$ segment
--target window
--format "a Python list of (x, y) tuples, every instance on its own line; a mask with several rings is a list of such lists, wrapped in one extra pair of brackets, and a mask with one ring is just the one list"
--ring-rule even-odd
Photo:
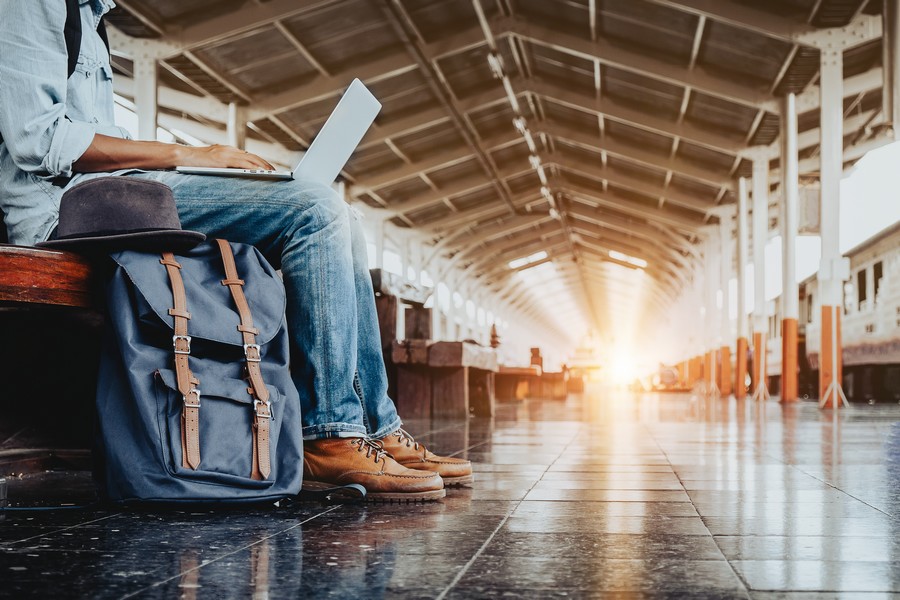
[(878, 261), (880, 262), (875, 263), (873, 267), (874, 293), (874, 302), (878, 302), (878, 296), (880, 284), (883, 274), (883, 265), (882, 261)]
[(867, 298), (866, 293), (867, 286), (866, 283), (866, 276), (867, 272), (866, 269), (861, 269), (857, 274), (857, 293), (858, 303), (857, 308), (859, 309), (862, 303), (866, 301)]

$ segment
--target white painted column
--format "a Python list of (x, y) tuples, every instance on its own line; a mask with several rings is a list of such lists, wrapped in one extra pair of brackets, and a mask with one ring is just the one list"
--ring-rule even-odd
[(767, 332), (767, 326), (765, 288), (765, 250), (768, 234), (768, 161), (764, 158), (753, 159), (752, 198), (752, 250), (754, 269), (754, 296), (753, 333)]
[(754, 388), (753, 397), (757, 400), (767, 400), (766, 362), (767, 358), (767, 336), (768, 326), (766, 310), (765, 285), (765, 250), (768, 234), (768, 194), (769, 190), (768, 175), (768, 158), (758, 157), (753, 160), (752, 179), (752, 200), (753, 204), (752, 221), (752, 234), (754, 273), (753, 349)]
[(882, 45), (883, 52), (882, 61), (884, 75), (883, 100), (883, 109), (882, 113), (887, 123), (892, 126), (893, 140), (900, 140), (900, 38), (900, 7), (895, 0), (885, 0), (882, 7), (882, 22), (883, 26)]
[(375, 268), (382, 269), (384, 265), (384, 250), (385, 228), (385, 220), (376, 217), (373, 221), (373, 233), (375, 249)]
[(838, 306), (842, 304), (842, 282), (833, 269), (835, 261), (841, 258), (839, 247), (839, 231), (840, 182), (843, 171), (843, 126), (842, 93), (843, 86), (842, 73), (842, 54), (840, 50), (822, 49), (821, 54), (821, 168), (821, 229), (822, 261), (818, 277), (823, 306)]
[(737, 242), (736, 246), (737, 262), (737, 333), (739, 338), (749, 339), (749, 324), (747, 316), (747, 271), (749, 264), (749, 234), (748, 213), (749, 195), (747, 181), (743, 176), (739, 181), (737, 224)]
[(733, 275), (733, 269), (734, 255), (733, 250), (734, 240), (733, 236), (734, 218), (733, 209), (720, 213), (719, 237), (720, 259), (720, 286), (722, 293), (722, 298), (720, 334), (720, 340), (723, 345), (729, 345), (732, 338), (732, 327), (730, 313), (730, 280)]
[(228, 103), (228, 110), (226, 127), (227, 129), (227, 144), (244, 150), (246, 146), (246, 126), (247, 122), (246, 113), (246, 108), (234, 102)]
[(737, 334), (735, 380), (735, 398), (740, 399), (746, 398), (745, 382), (748, 365), (749, 330), (746, 305), (747, 285), (746, 276), (748, 265), (749, 238), (748, 219), (748, 181), (742, 177), (738, 181), (737, 238), (737, 246), (736, 250), (737, 258)]
[(134, 93), (135, 109), (138, 120), (138, 139), (154, 141), (157, 139), (158, 107), (158, 83), (157, 60), (152, 57), (136, 57), (134, 61)]
[(791, 93), (786, 96), (782, 105), (782, 192), (781, 230), (783, 257), (782, 271), (783, 275), (782, 308), (782, 371), (781, 400), (786, 403), (798, 400), (798, 332), (799, 310), (799, 288), (796, 272), (796, 241), (799, 231), (798, 129), (795, 94)]
[(443, 330), (442, 321), (442, 316), (440, 304), (439, 286), (441, 282), (435, 280), (432, 295), (431, 319), (432, 329), (432, 334), (431, 338), (436, 341), (443, 339), (442, 334)]
[(400, 258), (401, 268), (401, 277), (403, 281), (409, 281), (408, 275), (410, 264), (410, 241), (408, 237), (398, 234), (399, 241), (398, 246), (398, 253)]
[(456, 320), (457, 310), (454, 297), (457, 290), (457, 279), (456, 274), (451, 272), (447, 276), (446, 280), (449, 295), (448, 302), (448, 308), (446, 316), (446, 323), (445, 334), (447, 340), (454, 340), (458, 338), (458, 332)]
[(721, 320), (717, 300), (719, 288), (720, 268), (718, 261), (718, 246), (714, 230), (711, 226), (707, 232), (705, 256), (705, 263), (706, 311), (705, 326), (707, 333), (704, 347), (706, 370), (706, 383), (709, 394), (718, 392), (717, 377), (717, 361), (720, 344), (719, 340), (721, 333), (719, 328)]
[(799, 319), (799, 289), (796, 271), (796, 240), (799, 230), (799, 219), (798, 132), (795, 94), (787, 94), (782, 107), (783, 112), (782, 127), (783, 134), (782, 169), (782, 186), (783, 194), (782, 215), (783, 273), (783, 306), (784, 318)]
[(721, 294), (719, 350), (720, 364), (719, 390), (724, 397), (733, 394), (733, 376), (731, 346), (734, 339), (732, 330), (730, 312), (730, 281), (733, 270), (733, 253), (732, 249), (733, 241), (733, 206), (719, 213), (720, 222), (718, 239), (720, 252), (720, 284)]
[(849, 276), (849, 265), (847, 259), (842, 259), (839, 246), (840, 230), (840, 182), (843, 172), (843, 60), (841, 47), (827, 47), (820, 50), (820, 91), (821, 153), (820, 157), (821, 205), (820, 215), (822, 255), (818, 278), (822, 309), (822, 317), (820, 359), (820, 407), (836, 407), (840, 405), (843, 394), (841, 390), (842, 352), (840, 324), (843, 300), (843, 283)]

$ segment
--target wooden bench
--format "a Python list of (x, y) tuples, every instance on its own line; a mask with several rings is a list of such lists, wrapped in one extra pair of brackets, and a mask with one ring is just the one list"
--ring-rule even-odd
[(0, 309), (21, 308), (31, 305), (60, 306), (94, 309), (99, 305), (93, 265), (84, 258), (74, 253), (46, 250), (37, 248), (0, 244)]
[[(0, 372), (4, 385), (0, 398), (4, 416), (0, 424), (0, 437), (9, 441), (0, 447), (0, 473), (36, 472), (59, 468), (90, 469), (91, 399), (94, 393), (100, 344), (101, 302), (95, 266), (81, 256), (71, 253), (5, 244), (0, 244), (0, 344), (4, 349)], [(29, 398), (27, 403), (15, 402), (21, 398)]]
[(522, 401), (531, 394), (531, 387), (530, 382), (540, 377), (541, 373), (541, 368), (534, 365), (527, 367), (514, 367), (501, 365), (498, 371), (495, 375), (495, 387), (496, 399), (504, 401)]
[[(370, 274), (373, 286), (382, 348), (388, 380), (388, 394), (395, 399), (398, 394), (398, 370), (392, 359), (392, 345), (399, 338), (426, 340), (432, 337), (431, 320), (431, 309), (423, 307), (430, 291), (403, 278), (382, 269), (371, 269)], [(402, 336), (400, 332), (401, 318), (404, 326)]]
[(494, 377), (498, 369), (495, 349), (464, 341), (451, 341), (429, 342), (425, 340), (395, 341), (392, 350), (392, 358), (398, 369), (398, 390), (397, 401), (398, 411), (405, 416), (422, 418), (437, 417), (465, 418), (470, 414), (477, 416), (493, 416), (495, 408)]
[(544, 371), (540, 377), (540, 397), (548, 399), (564, 400), (567, 396), (568, 391), (567, 387), (568, 375), (567, 371), (555, 372), (550, 372)]

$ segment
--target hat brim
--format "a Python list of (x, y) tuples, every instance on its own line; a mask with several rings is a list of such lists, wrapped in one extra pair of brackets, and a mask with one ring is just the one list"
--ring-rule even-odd
[(152, 231), (112, 235), (51, 240), (36, 244), (37, 247), (52, 249), (97, 253), (101, 252), (106, 253), (127, 250), (133, 250), (151, 252), (177, 252), (189, 250), (204, 241), (207, 237), (200, 232), (172, 230)]

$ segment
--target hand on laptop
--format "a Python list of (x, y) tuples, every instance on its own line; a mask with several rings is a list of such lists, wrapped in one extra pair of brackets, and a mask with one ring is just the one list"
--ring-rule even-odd
[(231, 146), (221, 145), (213, 145), (202, 147), (184, 147), (183, 157), (178, 166), (208, 167), (275, 170), (271, 164), (259, 156)]
[(170, 169), (179, 165), (221, 168), (255, 169), (273, 170), (272, 165), (260, 157), (234, 147), (222, 145), (195, 147), (151, 141), (137, 141), (96, 134), (90, 146), (74, 164), (74, 172), (97, 172), (131, 168), (150, 169)]

